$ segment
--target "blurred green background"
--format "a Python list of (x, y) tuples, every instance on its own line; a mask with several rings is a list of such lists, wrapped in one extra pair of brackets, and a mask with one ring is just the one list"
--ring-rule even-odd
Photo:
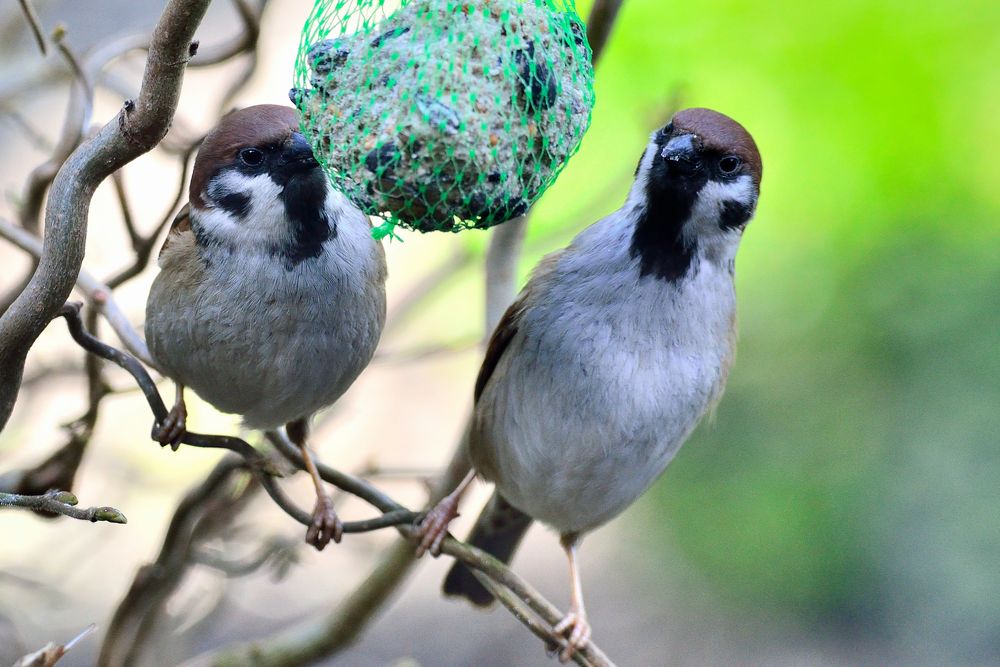
[[(533, 213), (521, 268), (522, 280), (543, 254), (564, 245), (582, 228), (621, 205), (648, 135), (679, 106), (709, 106), (735, 117), (756, 137), (764, 162), (761, 202), (736, 261), (741, 335), (737, 362), (713, 423), (702, 426), (651, 492), (584, 549), (584, 575), (597, 641), (624, 664), (650, 664), (640, 656), (670, 656), (671, 664), (800, 663), (1000, 664), (1000, 165), (1000, 2), (787, 2), (626, 0), (597, 74), (594, 122), (580, 151)], [(369, 370), (361, 401), (349, 402), (323, 456), (347, 466), (355, 442), (396, 448), (424, 466), (445, 458), (469, 401), (479, 353), (466, 349), (459, 357)], [(135, 409), (136, 427), (109, 429), (88, 459), (84, 479), (111, 479), (91, 494), (107, 504), (127, 503), (134, 552), (123, 557), (122, 580), (82, 596), (98, 611), (73, 614), (67, 625), (106, 617), (135, 566), (155, 553), (169, 508), (192, 479), (191, 462), (208, 467), (209, 459), (169, 457), (134, 440), (147, 429), (144, 409)], [(403, 642), (430, 664), (469, 664), (469, 656), (441, 658), (463, 638), (437, 639), (438, 626), (461, 623), (485, 664), (521, 650), (546, 665), (532, 639), (503, 614), (479, 615), (437, 597), (444, 562), (427, 566), (412, 590), (344, 659), (351, 664), (387, 664)], [(482, 274), (478, 263), (454, 277), (386, 343), (386, 347), (477, 340), (481, 335)], [(243, 104), (282, 100), (292, 72), (298, 26), (312, 2), (272, 3), (262, 23), (269, 56)], [(404, 291), (455, 243), (483, 252), (486, 233), (406, 236), (390, 246), (390, 295)], [(563, 566), (553, 536), (535, 531), (536, 544), (515, 563), (560, 604), (566, 600)], [(346, 551), (306, 555), (301, 590), (319, 590), (321, 581), (339, 594), (347, 585), (328, 563)], [(94, 528), (33, 523), (33, 540), (96, 536)], [(210, 637), (270, 631), (288, 618), (239, 625), (235, 611), (230, 626)], [(271, 604), (291, 588), (274, 586), (262, 576), (246, 587)], [(703, 645), (729, 644), (714, 655), (677, 634), (695, 627)], [(141, 320), (143, 289), (125, 295), (136, 322)], [(394, 420), (381, 419), (372, 388), (377, 398), (394, 402)], [(390, 433), (360, 438), (372, 421)], [(354, 567), (364, 572), (375, 555), (363, 552)], [(121, 103), (115, 97), (97, 117), (111, 117)], [(187, 92), (181, 106), (198, 107), (197, 95)], [(420, 434), (416, 445), (390, 429)], [(33, 48), (17, 23), (23, 54)], [(635, 590), (647, 591), (649, 599), (632, 606)], [(119, 225), (92, 215), (94, 227)], [(72, 26), (86, 35), (83, 15)], [(17, 564), (30, 572), (31, 557)]]

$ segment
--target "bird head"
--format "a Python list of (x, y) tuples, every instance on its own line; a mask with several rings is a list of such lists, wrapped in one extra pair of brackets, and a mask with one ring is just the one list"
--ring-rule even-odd
[(328, 210), (328, 198), (333, 191), (308, 142), (299, 130), (297, 113), (293, 108), (275, 105), (258, 105), (231, 112), (206, 136), (195, 161), (190, 188), (191, 222), (199, 243), (233, 246), (245, 249), (258, 249), (300, 259), (318, 255), (323, 244), (334, 232)]
[(643, 272), (667, 279), (677, 279), (687, 271), (696, 252), (731, 263), (743, 231), (753, 215), (757, 204), (762, 171), (760, 154), (752, 137), (739, 123), (718, 112), (702, 108), (693, 108), (678, 112), (666, 126), (654, 132), (637, 168), (635, 182), (626, 207), (627, 213), (635, 219), (636, 231), (633, 240), (633, 254), (642, 257)]

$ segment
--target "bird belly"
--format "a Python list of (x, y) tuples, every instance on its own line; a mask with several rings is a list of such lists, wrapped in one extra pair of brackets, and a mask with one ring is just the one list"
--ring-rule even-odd
[(515, 419), (504, 418), (490, 426), (492, 432), (486, 436), (495, 448), (496, 480), (499, 491), (512, 505), (563, 533), (588, 531), (612, 519), (638, 498), (665, 469), (696, 424), (704, 409), (693, 411), (690, 417), (680, 417), (666, 406), (659, 410), (650, 410), (641, 425), (631, 421), (627, 412), (577, 412), (569, 419), (555, 417), (551, 403), (541, 400), (530, 406), (525, 401), (521, 406), (525, 410)]
[(228, 272), (208, 273), (204, 279), (188, 285), (172, 280), (165, 270), (154, 284), (147, 313), (146, 331), (151, 353), (172, 379), (185, 385), (221, 411), (243, 415), (246, 425), (253, 428), (274, 428), (334, 403), (367, 365), (375, 351), (384, 321), (384, 296), (380, 286), (357, 288), (320, 269), (292, 274), (269, 262), (255, 269), (251, 260), (239, 274)]
[(536, 336), (523, 337), (514, 342), (496, 381), (487, 386), (477, 406), (477, 419), (470, 448), (474, 462), (512, 505), (562, 532), (587, 531), (613, 518), (640, 496), (664, 470), (705, 413), (721, 395), (732, 354), (732, 340), (727, 335), (664, 339), (644, 330), (633, 333), (591, 320), (591, 324), (579, 323), (572, 337), (551, 329)]

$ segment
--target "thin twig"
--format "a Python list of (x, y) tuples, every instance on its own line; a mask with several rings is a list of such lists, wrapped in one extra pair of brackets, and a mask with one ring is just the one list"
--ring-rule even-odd
[(126, 229), (133, 250), (138, 251), (143, 239), (136, 229), (135, 220), (127, 194), (124, 181), (124, 170), (121, 169), (114, 172), (111, 177), (116, 197), (122, 217), (122, 221)]
[(220, 549), (202, 549), (193, 553), (191, 559), (193, 563), (205, 566), (222, 573), (231, 578), (247, 576), (258, 571), (267, 564), (277, 561), (285, 562), (290, 558), (294, 558), (294, 553), (301, 545), (301, 538), (274, 537), (265, 541), (261, 546), (257, 553), (241, 560), (228, 559)]
[[(137, 242), (132, 230), (128, 231), (132, 240), (135, 257), (132, 263), (108, 278), (106, 284), (111, 290), (116, 288), (140, 274), (148, 265), (160, 234), (171, 223), (178, 208), (186, 193), (187, 178), (192, 158), (194, 153), (200, 145), (204, 135), (193, 142), (179, 155), (180, 161), (179, 183), (175, 191), (175, 196), (167, 208), (165, 213), (150, 233), (144, 237), (136, 233)], [(126, 218), (126, 227), (128, 223)]]
[[(77, 58), (64, 42), (65, 30), (60, 27), (54, 31), (53, 38), (61, 55), (74, 75), (73, 86), (59, 139), (50, 157), (30, 172), (19, 203), (18, 220), (21, 227), (37, 235), (46, 192), (63, 164), (80, 144), (91, 117), (93, 105), (93, 92), (89, 77), (81, 67)], [(34, 259), (24, 276), (7, 294), (0, 298), (0, 321), (16, 300), (27, 287), (38, 266), (38, 260)], [(4, 423), (2, 406), (0, 406), (0, 431)]]
[(38, 47), (43, 55), (47, 55), (47, 45), (40, 22), (33, 6), (29, 0), (19, 0), (22, 11), (34, 37)]
[(49, 139), (33, 126), (18, 109), (5, 106), (2, 109), (2, 114), (9, 118), (34, 147), (40, 151), (48, 152), (54, 148)]
[(224, 43), (211, 47), (201, 48), (191, 62), (191, 67), (210, 67), (230, 60), (240, 54), (255, 51), (260, 32), (260, 18), (267, 0), (263, 0), (256, 8), (251, 6), (246, 0), (232, 0), (242, 25), (240, 31), (236, 36)]
[[(364, 500), (383, 512), (394, 512), (407, 509), (361, 478), (344, 472), (336, 470), (318, 461), (317, 468), (320, 475), (323, 480), (343, 490)], [(287, 434), (280, 431), (267, 431), (266, 436), (276, 450), (294, 465), (298, 470), (305, 470), (305, 465), (300, 450), (288, 438)]]
[(203, 481), (187, 493), (175, 511), (156, 559), (153, 563), (141, 567), (124, 598), (117, 608), (109, 624), (98, 662), (99, 665), (125, 665), (143, 631), (143, 619), (156, 613), (179, 583), (187, 568), (188, 554), (192, 548), (194, 529), (200, 517), (214, 504), (210, 500), (221, 495), (233, 475), (244, 468), (244, 462), (237, 456), (227, 456), (218, 463)]
[(0, 508), (17, 507), (63, 515), (71, 518), (93, 522), (103, 521), (113, 523), (123, 524), (127, 522), (126, 517), (118, 510), (112, 507), (98, 507), (83, 509), (75, 507), (78, 503), (76, 496), (69, 492), (54, 490), (41, 495), (27, 495), (4, 493), (0, 492)]

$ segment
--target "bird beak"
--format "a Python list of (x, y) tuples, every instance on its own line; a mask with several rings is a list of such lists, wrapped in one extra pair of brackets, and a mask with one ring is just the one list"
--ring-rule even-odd
[(320, 166), (315, 158), (311, 147), (309, 143), (301, 133), (297, 132), (293, 132), (283, 148), (281, 155), (282, 161), (287, 168), (294, 171), (303, 171)]
[(672, 138), (663, 148), (661, 155), (662, 158), (671, 163), (677, 163), (678, 166), (685, 165), (690, 165), (697, 162), (697, 150), (694, 139), (694, 135), (690, 134), (682, 134)]

